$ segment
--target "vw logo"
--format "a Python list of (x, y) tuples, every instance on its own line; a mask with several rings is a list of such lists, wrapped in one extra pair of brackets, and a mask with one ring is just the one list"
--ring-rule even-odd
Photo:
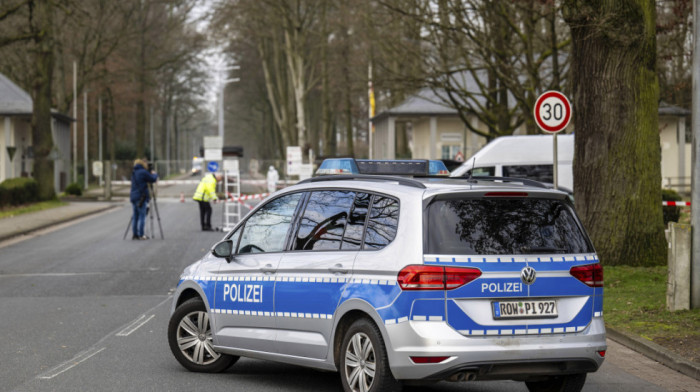
[(524, 268), (523, 268), (520, 275), (522, 282), (526, 285), (530, 285), (535, 282), (536, 278), (536, 273), (535, 269), (529, 266), (528, 266)]

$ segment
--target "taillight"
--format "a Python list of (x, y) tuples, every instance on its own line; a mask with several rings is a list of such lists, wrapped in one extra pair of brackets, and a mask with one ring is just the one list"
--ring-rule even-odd
[(421, 265), (411, 265), (402, 269), (398, 274), (397, 280), (400, 286), (404, 290), (451, 290), (462, 286), (476, 279), (481, 275), (481, 270), (474, 268), (446, 267)]
[(585, 284), (590, 287), (603, 287), (604, 280), (603, 275), (603, 270), (602, 266), (598, 263), (592, 264), (572, 267), (570, 270), (570, 274)]
[(462, 286), (476, 279), (481, 276), (481, 272), (479, 269), (473, 268), (445, 267), (445, 289), (448, 290), (454, 289)]

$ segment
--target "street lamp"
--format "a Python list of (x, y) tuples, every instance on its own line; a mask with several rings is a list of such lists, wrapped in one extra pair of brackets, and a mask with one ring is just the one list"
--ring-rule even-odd
[[(222, 145), (226, 145), (223, 143), (224, 137), (224, 94), (225, 88), (228, 83), (233, 83), (241, 81), (239, 78), (233, 78), (231, 79), (224, 80), (221, 84), (219, 99), (218, 122), (218, 134), (222, 141)], [(234, 67), (235, 70), (240, 67)]]

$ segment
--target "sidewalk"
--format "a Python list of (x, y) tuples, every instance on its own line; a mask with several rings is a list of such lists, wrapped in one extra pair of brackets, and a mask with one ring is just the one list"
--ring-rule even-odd
[(0, 242), (13, 237), (23, 235), (86, 216), (94, 214), (124, 205), (122, 201), (110, 202), (72, 201), (67, 205), (45, 210), (23, 214), (6, 218), (0, 219)]

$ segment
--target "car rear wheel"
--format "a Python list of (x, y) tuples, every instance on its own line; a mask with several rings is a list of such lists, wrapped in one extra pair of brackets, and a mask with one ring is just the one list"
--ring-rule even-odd
[(211, 326), (208, 313), (204, 304), (200, 298), (193, 298), (180, 305), (173, 314), (169, 322), (168, 333), (169, 346), (175, 357), (182, 366), (191, 371), (210, 373), (221, 372), (235, 363), (240, 357), (217, 353), (213, 347)]
[(544, 381), (530, 382), (526, 382), (526, 386), (530, 392), (580, 392), (585, 384), (586, 377), (586, 373), (578, 374), (562, 376), (556, 376)]
[(352, 324), (347, 331), (342, 341), (340, 355), (340, 370), (343, 387), (346, 392), (399, 391), (402, 385), (393, 377), (390, 370), (386, 350), (380, 332), (375, 324), (366, 319), (359, 319)]

